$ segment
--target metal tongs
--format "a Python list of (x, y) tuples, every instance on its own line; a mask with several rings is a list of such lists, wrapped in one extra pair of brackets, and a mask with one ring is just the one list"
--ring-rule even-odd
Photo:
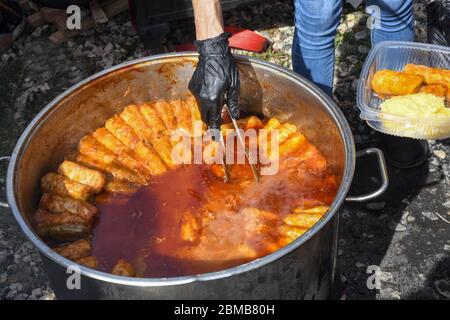
[[(240, 129), (238, 126), (236, 119), (234, 119), (229, 109), (225, 105), (225, 107), (229, 114), (237, 137), (240, 144), (243, 149), (252, 171), (255, 178), (256, 182), (260, 182), (260, 174), (259, 170), (256, 166), (256, 164), (246, 145)], [(224, 172), (224, 180), (226, 183), (230, 181), (230, 172), (229, 167), (226, 163), (226, 149), (223, 137), (224, 136), (220, 135), (220, 140), (223, 150), (224, 150), (223, 155), (223, 160), (222, 164)]]

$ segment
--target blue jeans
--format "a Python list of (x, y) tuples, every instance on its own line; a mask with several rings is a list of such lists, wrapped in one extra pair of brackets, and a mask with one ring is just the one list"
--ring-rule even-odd
[[(295, 31), (292, 52), (293, 70), (311, 80), (324, 90), (327, 94), (332, 95), (334, 71), (335, 47), (335, 38), (342, 12), (343, 0), (295, 0)], [(374, 9), (376, 5), (380, 10), (371, 10), (372, 21), (375, 21), (374, 26), (371, 30), (372, 46), (380, 41), (391, 40), (414, 41), (414, 20), (412, 8), (413, 0), (366, 0), (367, 9)]]

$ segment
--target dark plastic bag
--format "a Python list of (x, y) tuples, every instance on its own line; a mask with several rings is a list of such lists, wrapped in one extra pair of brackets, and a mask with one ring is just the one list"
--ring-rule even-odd
[(429, 43), (445, 46), (450, 46), (450, 0), (434, 0), (427, 4), (428, 24), (428, 28), (427, 35)]

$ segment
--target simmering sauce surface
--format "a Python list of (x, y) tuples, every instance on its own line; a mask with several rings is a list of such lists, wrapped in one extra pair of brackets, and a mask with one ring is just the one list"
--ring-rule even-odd
[[(98, 196), (96, 205), (100, 210), (100, 217), (94, 228), (92, 254), (100, 260), (99, 270), (109, 271), (118, 259), (124, 259), (133, 264), (139, 276), (150, 277), (168, 277), (211, 272), (238, 265), (268, 254), (283, 246), (279, 240), (278, 228), (283, 222), (284, 217), (298, 207), (312, 207), (322, 204), (330, 205), (337, 191), (335, 177), (327, 172), (310, 173), (307, 165), (302, 162), (292, 165), (287, 162), (280, 166), (278, 174), (271, 176), (262, 176), (259, 183), (252, 181), (249, 165), (236, 165), (246, 180), (232, 179), (231, 183), (224, 183), (222, 179), (213, 174), (210, 165), (191, 165), (172, 170), (154, 178), (150, 184), (127, 196), (110, 194)], [(183, 241), (180, 235), (186, 215), (200, 221), (199, 237), (193, 241)]]

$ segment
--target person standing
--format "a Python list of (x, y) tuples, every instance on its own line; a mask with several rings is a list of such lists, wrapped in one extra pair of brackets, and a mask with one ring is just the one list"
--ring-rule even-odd
[[(221, 123), (221, 112), (224, 101), (226, 102), (233, 116), (237, 117), (239, 113), (237, 105), (239, 94), (239, 75), (228, 45), (229, 34), (224, 33), (223, 21), (220, 0), (192, 0), (195, 19), (197, 41), (196, 46), (200, 55), (198, 64), (188, 87), (199, 103), (203, 121), (211, 128), (219, 128)], [(342, 12), (344, 0), (295, 0), (295, 32), (292, 50), (293, 67), (294, 71), (314, 82), (331, 97), (333, 89), (335, 38)], [(376, 22), (371, 30), (372, 44), (387, 40), (393, 40), (414, 41), (414, 20), (412, 8), (413, 0), (367, 0), (366, 5), (371, 8), (372, 19)]]
[[(200, 55), (198, 64), (189, 85), (189, 89), (197, 99), (202, 116), (202, 120), (212, 129), (219, 129), (222, 122), (221, 112), (225, 101), (233, 117), (237, 118), (239, 114), (238, 104), (239, 92), (239, 75), (228, 45), (229, 34), (224, 33), (222, 14), (220, 0), (192, 0), (195, 18), (197, 38), (196, 45)], [(335, 39), (345, 1), (358, 5), (363, 0), (294, 0), (295, 12), (295, 31), (292, 49), (292, 58), (293, 70), (318, 85), (323, 91), (332, 96), (333, 88), (335, 57)], [(413, 13), (413, 0), (366, 0), (366, 5), (371, 17), (371, 40), (373, 46), (382, 41), (414, 41), (415, 30), (415, 23)], [(397, 137), (385, 134), (380, 135), (382, 147), (389, 162), (397, 168), (410, 168), (418, 166), (425, 162), (428, 156), (428, 145), (426, 140), (419, 140)]]

